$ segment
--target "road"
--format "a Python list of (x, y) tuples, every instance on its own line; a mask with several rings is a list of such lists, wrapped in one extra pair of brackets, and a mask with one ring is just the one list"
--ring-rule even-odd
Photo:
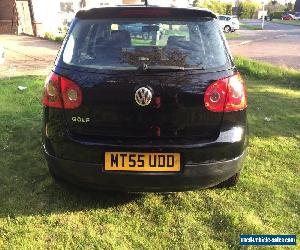
[[(264, 30), (242, 30), (238, 32), (242, 35), (239, 39), (229, 41), (229, 43), (234, 56), (238, 55), (264, 61), (291, 68), (300, 69), (300, 26), (285, 25), (267, 22)], [(0, 43), (4, 44), (6, 55), (6, 61), (4, 65), (0, 65), (0, 77), (7, 77), (19, 75), (33, 75), (41, 74), (46, 76), (50, 71), (60, 46), (59, 43), (53, 42), (38, 38), (26, 36), (0, 35)], [(242, 21), (247, 24), (259, 26), (261, 21), (250, 20), (248, 21)]]
[[(265, 30), (243, 30), (237, 31), (241, 34), (241, 38), (229, 41), (232, 52), (234, 56), (238, 55), (272, 63), (277, 65), (296, 69), (300, 69), (300, 26), (296, 26), (280, 24), (269, 22), (265, 22)], [(246, 20), (242, 23), (259, 27), (261, 25), (261, 21), (257, 20)]]

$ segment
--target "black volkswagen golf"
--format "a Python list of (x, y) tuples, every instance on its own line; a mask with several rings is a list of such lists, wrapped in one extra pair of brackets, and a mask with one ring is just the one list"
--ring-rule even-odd
[(128, 191), (176, 191), (210, 187), (218, 185), (225, 187), (234, 186), (238, 181), (247, 146), (246, 93), (243, 81), (234, 64), (215, 14), (207, 10), (188, 8), (178, 8), (130, 6), (126, 7), (110, 7), (79, 11), (71, 25), (51, 73), (46, 80), (43, 98), (44, 111), (43, 132), (43, 145), (50, 172), (53, 178), (101, 189)]

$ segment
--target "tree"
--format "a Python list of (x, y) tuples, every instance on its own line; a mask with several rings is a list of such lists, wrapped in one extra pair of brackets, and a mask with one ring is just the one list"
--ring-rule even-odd
[(233, 7), (232, 4), (227, 4), (226, 7), (226, 15), (232, 15), (232, 11)]
[(293, 3), (290, 2), (286, 4), (285, 12), (286, 11), (288, 11), (289, 12), (293, 10), (294, 8), (294, 7)]
[(241, 18), (244, 12), (244, 9), (243, 4), (238, 3), (237, 8), (237, 15), (239, 19)]
[(221, 2), (218, 0), (195, 0), (193, 4), (194, 6), (202, 8), (207, 8), (213, 11), (218, 14), (232, 14), (232, 4), (223, 2)]
[(86, 6), (86, 0), (81, 0), (80, 3), (80, 8), (85, 8)]
[(270, 2), (265, 6), (265, 7), (269, 14), (271, 14), (277, 12), (282, 12), (284, 11), (286, 7), (275, 0)]
[(244, 18), (249, 19), (250, 19), (254, 18), (255, 12), (256, 14), (260, 7), (260, 6), (257, 2), (247, 1), (241, 1), (237, 2), (237, 13), (238, 17), (244, 19)]
[(296, 0), (294, 8), (295, 12), (300, 12), (300, 0)]

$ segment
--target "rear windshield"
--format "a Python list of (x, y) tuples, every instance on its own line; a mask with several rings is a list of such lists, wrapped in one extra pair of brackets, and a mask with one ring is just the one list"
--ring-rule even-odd
[(132, 70), (141, 67), (173, 67), (194, 68), (206, 70), (211, 69), (228, 68), (229, 63), (229, 59), (217, 21), (215, 19), (183, 20), (163, 20), (158, 18), (140, 19), (129, 18), (131, 19), (99, 20), (77, 20), (70, 34), (63, 53), (63, 62), (69, 65), (98, 69), (121, 70)]

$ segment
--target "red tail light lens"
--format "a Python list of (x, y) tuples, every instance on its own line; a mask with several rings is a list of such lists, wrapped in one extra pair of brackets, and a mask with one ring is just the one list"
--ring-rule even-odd
[(79, 86), (72, 81), (68, 79), (61, 77), (61, 90), (64, 107), (66, 109), (75, 109), (79, 107), (81, 105), (82, 101), (82, 92)]
[(231, 77), (219, 80), (211, 84), (207, 89), (205, 93), (204, 98), (205, 105), (207, 109), (213, 112), (227, 112), (243, 110), (247, 107), (247, 101), (245, 85), (239, 73)]
[(225, 112), (235, 111), (242, 110), (246, 108), (247, 108), (247, 101), (246, 90), (243, 79), (240, 75), (241, 74), (237, 74), (232, 77), (229, 78), (228, 91), (228, 92), (224, 109)]
[(63, 107), (60, 90), (60, 77), (57, 75), (53, 73), (51, 73), (48, 77), (45, 82), (44, 92), (43, 99), (43, 105), (45, 106), (57, 108), (63, 108)]
[(57, 108), (72, 109), (78, 108), (82, 102), (82, 92), (80, 88), (77, 84), (70, 80), (58, 75), (52, 72), (46, 80), (45, 84), (43, 100), (43, 105), (45, 106)]

